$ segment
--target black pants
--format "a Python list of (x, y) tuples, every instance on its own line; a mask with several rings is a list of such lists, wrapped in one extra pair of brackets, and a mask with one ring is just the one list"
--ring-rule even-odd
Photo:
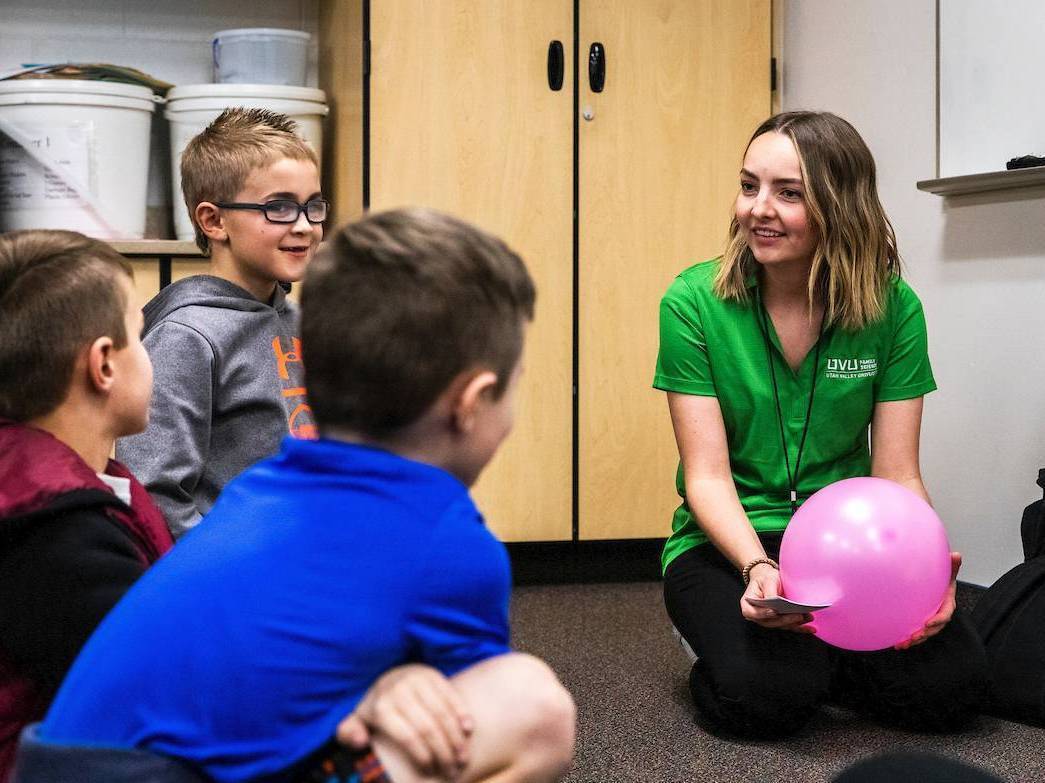
[[(825, 700), (841, 704), (889, 725), (927, 731), (949, 731), (963, 726), (981, 710), (986, 692), (987, 664), (982, 644), (968, 620), (958, 611), (939, 634), (905, 651), (850, 652), (831, 647), (812, 635), (764, 628), (743, 618), (739, 603), (745, 588), (739, 573), (711, 543), (692, 548), (672, 561), (664, 576), (665, 605), (672, 622), (699, 657), (690, 674), (689, 686), (700, 717), (710, 730), (742, 737), (778, 737), (797, 732)], [(760, 535), (769, 557), (777, 558), (782, 534)]]

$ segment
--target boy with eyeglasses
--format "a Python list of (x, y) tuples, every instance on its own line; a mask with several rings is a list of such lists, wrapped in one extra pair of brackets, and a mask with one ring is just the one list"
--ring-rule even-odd
[(182, 190), (195, 230), (197, 244), (210, 259), (210, 273), (186, 278), (166, 287), (145, 308), (144, 342), (156, 370), (149, 427), (143, 434), (119, 440), (116, 454), (146, 485), (176, 538), (195, 526), (211, 507), (226, 483), (254, 462), (277, 452), (283, 436), (315, 437), (315, 424), (305, 399), (297, 309), (280, 284), (300, 281), (322, 237), (329, 204), (321, 195), (317, 155), (295, 132), (295, 123), (282, 114), (260, 109), (230, 108), (188, 143), (181, 160)]

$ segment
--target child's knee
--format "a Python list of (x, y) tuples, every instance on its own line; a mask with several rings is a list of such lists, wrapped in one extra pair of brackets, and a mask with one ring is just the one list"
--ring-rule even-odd
[(501, 738), (514, 746), (512, 755), (520, 767), (532, 767), (540, 780), (547, 776), (552, 780), (568, 768), (572, 760), (575, 738), (576, 711), (573, 699), (552, 670), (543, 661), (524, 653), (511, 653), (488, 660), (475, 668), (474, 674), (482, 676), (484, 682), (481, 689), (475, 696), (498, 704), (506, 712), (496, 721), (504, 727), (505, 735)]
[(534, 764), (557, 777), (569, 768), (574, 753), (576, 720), (576, 710), (572, 697), (549, 667), (538, 659), (523, 655), (519, 665), (523, 675), (519, 681), (518, 717), (524, 733), (525, 744), (531, 749), (540, 749), (540, 757), (532, 756)]
[(572, 747), (576, 714), (574, 702), (571, 696), (548, 665), (539, 659), (523, 653), (513, 653), (503, 657), (505, 665), (505, 676), (511, 678), (513, 694), (513, 713), (518, 720), (537, 734), (569, 738)]
[(539, 671), (535, 673), (532, 683), (534, 687), (532, 695), (534, 719), (539, 726), (554, 728), (554, 733), (559, 736), (568, 736), (572, 743), (575, 727), (576, 711), (572, 697), (549, 667), (536, 659), (532, 659), (539, 667)]

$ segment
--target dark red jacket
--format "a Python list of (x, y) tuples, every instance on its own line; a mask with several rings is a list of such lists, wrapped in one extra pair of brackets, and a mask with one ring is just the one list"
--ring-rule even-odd
[(73, 659), (96, 625), (143, 571), (172, 546), (172, 540), (162, 516), (145, 491), (122, 465), (110, 460), (105, 473), (130, 479), (131, 507), (126, 506), (73, 450), (46, 432), (0, 418), (0, 783), (8, 779), (19, 733), (26, 724), (41, 719)]

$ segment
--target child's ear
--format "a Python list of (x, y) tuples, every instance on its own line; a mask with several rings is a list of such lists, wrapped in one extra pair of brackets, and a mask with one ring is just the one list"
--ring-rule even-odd
[(481, 407), (492, 395), (498, 383), (498, 376), (492, 370), (477, 370), (465, 375), (462, 379), (462, 384), (453, 404), (453, 420), (458, 431), (468, 433), (474, 428), (478, 413)]
[(86, 368), (89, 381), (94, 390), (100, 393), (107, 393), (111, 391), (113, 385), (115, 373), (112, 361), (112, 357), (116, 347), (111, 337), (104, 336), (98, 338), (91, 343), (87, 350), (86, 359)]
[(224, 241), (228, 237), (220, 209), (211, 202), (204, 201), (198, 204), (195, 210), (196, 221), (203, 233), (212, 241)]

